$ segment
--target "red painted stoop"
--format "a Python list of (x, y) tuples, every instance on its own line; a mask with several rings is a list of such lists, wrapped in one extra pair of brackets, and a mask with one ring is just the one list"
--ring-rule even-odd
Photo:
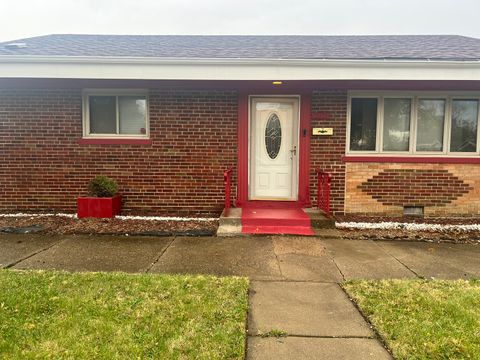
[(244, 208), (243, 207), (241, 220), (242, 224), (242, 233), (253, 234), (282, 234), (305, 235), (314, 235), (310, 218), (303, 210), (298, 208), (292, 209)]

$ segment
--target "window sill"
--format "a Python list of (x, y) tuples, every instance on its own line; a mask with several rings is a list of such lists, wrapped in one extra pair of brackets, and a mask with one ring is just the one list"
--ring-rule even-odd
[(381, 163), (435, 163), (458, 164), (480, 164), (480, 157), (476, 156), (468, 157), (437, 156), (365, 156), (347, 155), (342, 157), (342, 162), (358, 162)]
[(152, 139), (122, 139), (120, 138), (116, 139), (112, 138), (108, 139), (104, 138), (100, 139), (100, 138), (83, 138), (78, 140), (78, 144), (83, 145), (152, 145)]

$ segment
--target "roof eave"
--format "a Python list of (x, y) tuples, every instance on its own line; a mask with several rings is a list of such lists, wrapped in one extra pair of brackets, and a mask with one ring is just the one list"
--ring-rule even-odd
[(411, 64), (427, 64), (430, 66), (437, 64), (442, 65), (476, 65), (480, 64), (480, 59), (438, 59), (378, 58), (360, 58), (356, 59), (330, 58), (308, 59), (278, 58), (196, 58), (174, 57), (129, 57), (123, 56), (119, 57), (101, 56), (62, 56), (14, 55), (0, 55), (0, 63), (9, 63), (13, 62), (30, 63), (64, 63), (117, 64), (184, 64), (213, 65), (217, 64), (232, 65), (248, 65), (252, 64), (275, 65), (279, 64), (284, 65), (307, 65), (318, 66), (323, 64), (328, 65), (367, 65), (387, 66), (390, 64), (394, 65), (402, 64), (406, 65)]
[(156, 58), (122, 57), (65, 57), (43, 56), (0, 56), (0, 78), (55, 78), (100, 79), (179, 80), (476, 80), (480, 81), (480, 60), (461, 61), (448, 60), (366, 59), (362, 60), (352, 59), (260, 59)]

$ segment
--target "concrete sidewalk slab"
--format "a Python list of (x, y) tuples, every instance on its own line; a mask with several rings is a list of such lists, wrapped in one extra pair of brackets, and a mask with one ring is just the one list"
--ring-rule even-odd
[(428, 278), (432, 277), (445, 279), (480, 278), (480, 245), (464, 244), (460, 245), (444, 243), (406, 242), (389, 242), (383, 241), (378, 243), (385, 251), (395, 257), (419, 275)]
[(286, 254), (284, 255), (278, 255), (279, 264), (283, 277), (288, 280), (297, 281), (333, 282), (337, 283), (343, 281), (343, 278), (337, 267), (332, 259), (326, 256), (321, 257), (298, 254)]
[(343, 338), (339, 339), (329, 338), (302, 338), (298, 337), (274, 338), (269, 338), (249, 337), (248, 344), (247, 360), (290, 360), (294, 359), (311, 360), (361, 360), (370, 359), (374, 360), (393, 359), (390, 355), (376, 339)]
[(55, 245), (46, 251), (19, 263), (13, 268), (20, 269), (51, 269), (71, 271), (113, 271), (136, 272), (144, 271), (158, 258), (161, 253), (171, 242), (172, 238), (134, 237), (110, 236), (69, 236), (63, 241)]
[(8, 266), (18, 261), (36, 253), (51, 246), (57, 242), (61, 241), (62, 238), (57, 236), (33, 235), (0, 234), (0, 268)]
[(335, 239), (333, 240), (325, 240), (325, 245), (329, 254), (333, 259), (344, 276), (346, 280), (357, 279), (414, 278), (415, 274), (410, 271), (393, 257), (387, 253), (377, 244), (373, 241), (369, 240), (353, 240)]
[(201, 238), (186, 237), (177, 238), (151, 270), (152, 272), (169, 273), (185, 273), (247, 276), (253, 279), (282, 279), (279, 267), (273, 249), (273, 245), (270, 237), (205, 237)]
[(329, 282), (341, 282), (343, 279), (333, 260), (327, 254), (323, 241), (317, 238), (303, 237), (295, 237), (273, 236), (274, 251), (277, 256), (282, 274), (286, 279), (291, 280)]
[(285, 331), (288, 335), (307, 336), (341, 336), (370, 337), (374, 335), (368, 325), (340, 287), (336, 284), (323, 283), (254, 281), (251, 285), (249, 323), (249, 335), (255, 335), (275, 330)]

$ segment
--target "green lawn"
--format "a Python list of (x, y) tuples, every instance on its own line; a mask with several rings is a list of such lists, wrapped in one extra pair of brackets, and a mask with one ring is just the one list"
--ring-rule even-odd
[(383, 280), (381, 281), (354, 281), (348, 282), (343, 285), (346, 290), (359, 306), (385, 340), (397, 359), (480, 359), (480, 281), (463, 281)]
[(248, 283), (247, 279), (234, 277), (222, 278), (202, 276), (133, 275), (121, 273), (71, 273), (44, 271), (25, 272), (2, 270), (0, 274), (0, 359), (34, 358), (69, 359), (143, 359), (147, 358), (164, 359), (244, 359)]

